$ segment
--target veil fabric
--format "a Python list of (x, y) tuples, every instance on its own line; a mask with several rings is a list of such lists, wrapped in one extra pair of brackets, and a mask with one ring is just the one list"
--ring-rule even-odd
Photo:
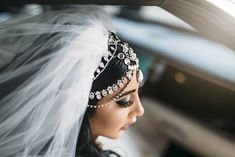
[(83, 118), (88, 102), (89, 94), (92, 84), (92, 80), (95, 70), (98, 66), (102, 56), (108, 56), (108, 31), (114, 31), (109, 16), (98, 6), (83, 6), (75, 8), (57, 11), (50, 11), (34, 16), (21, 18), (17, 17), (0, 24), (0, 119), (0, 157), (27, 157), (31, 156), (54, 157), (74, 157), (76, 148), (77, 139)]

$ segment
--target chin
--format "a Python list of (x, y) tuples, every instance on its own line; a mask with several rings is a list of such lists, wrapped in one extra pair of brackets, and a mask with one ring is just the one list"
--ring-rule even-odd
[(117, 139), (121, 137), (124, 131), (122, 130), (117, 133), (112, 135), (104, 136), (110, 139), (114, 139), (113, 140)]
[(115, 140), (121, 137), (123, 133), (123, 131), (118, 132), (117, 134), (105, 135), (100, 135), (102, 136), (110, 139)]

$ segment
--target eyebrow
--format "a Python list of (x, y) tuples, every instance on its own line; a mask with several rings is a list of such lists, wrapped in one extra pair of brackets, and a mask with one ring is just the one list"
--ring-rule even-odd
[(118, 99), (119, 99), (125, 96), (130, 94), (131, 93), (135, 92), (137, 90), (135, 89), (128, 91), (122, 94)]

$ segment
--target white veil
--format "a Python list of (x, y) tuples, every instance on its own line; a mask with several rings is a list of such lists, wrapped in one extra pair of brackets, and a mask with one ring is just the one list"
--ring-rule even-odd
[(108, 30), (113, 32), (110, 18), (99, 6), (82, 6), (76, 8), (59, 11), (52, 11), (43, 13), (36, 16), (24, 18), (15, 18), (0, 24), (0, 90), (0, 157), (27, 157), (32, 156), (55, 157), (74, 157), (75, 153), (77, 139), (87, 104), (93, 76), (95, 70), (98, 66), (102, 56), (107, 56), (108, 46)]

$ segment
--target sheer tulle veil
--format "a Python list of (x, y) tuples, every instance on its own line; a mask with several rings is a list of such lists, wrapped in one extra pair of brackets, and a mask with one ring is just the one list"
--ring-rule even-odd
[(0, 157), (27, 157), (32, 156), (55, 157), (75, 157), (75, 152), (77, 139), (83, 118), (88, 102), (89, 93), (91, 88), (93, 75), (100, 62), (102, 56), (107, 56), (108, 46), (108, 31), (114, 31), (109, 16), (98, 6), (81, 6), (75, 8), (57, 11), (51, 11), (30, 17), (17, 17), (0, 24), (0, 68), (1, 72), (0, 79), (1, 94), (0, 105)]

